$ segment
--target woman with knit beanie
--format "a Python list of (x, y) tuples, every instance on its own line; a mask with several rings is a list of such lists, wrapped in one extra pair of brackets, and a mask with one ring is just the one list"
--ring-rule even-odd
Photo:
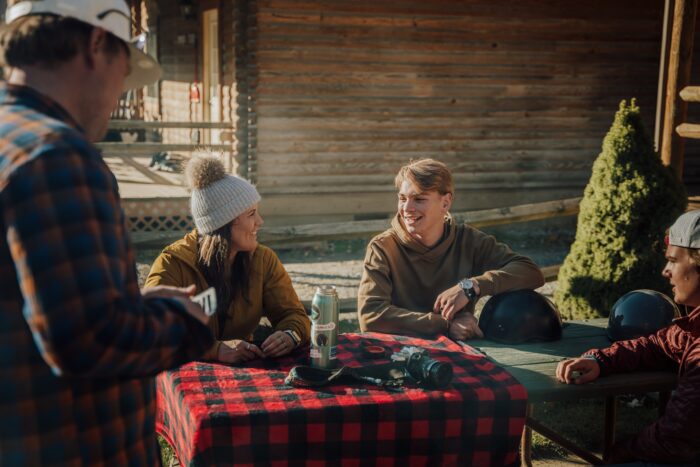
[[(294, 290), (289, 276), (273, 251), (257, 243), (257, 232), (263, 222), (258, 210), (260, 196), (254, 186), (245, 180), (226, 173), (222, 163), (215, 155), (197, 155), (192, 158), (186, 167), (185, 176), (191, 191), (191, 211), (196, 228), (182, 239), (165, 248), (153, 264), (145, 286), (165, 285), (184, 286), (195, 284), (199, 293), (213, 285), (217, 298), (217, 311), (208, 323), (218, 341), (209, 353), (209, 359), (226, 363), (238, 363), (260, 358), (283, 356), (309, 340), (310, 323), (304, 308)], [(253, 333), (263, 315), (269, 319), (274, 330), (259, 346), (251, 342)]]

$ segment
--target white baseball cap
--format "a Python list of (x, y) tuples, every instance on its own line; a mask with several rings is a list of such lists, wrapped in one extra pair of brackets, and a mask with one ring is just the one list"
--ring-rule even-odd
[(71, 17), (109, 32), (126, 43), (130, 51), (130, 73), (127, 77), (124, 84), (124, 90), (143, 87), (160, 79), (163, 71), (156, 60), (142, 51), (145, 40), (143, 36), (131, 37), (131, 16), (129, 8), (124, 0), (38, 0), (36, 1), (23, 1), (7, 8), (5, 18), (7, 24), (19, 18), (30, 15), (49, 14), (65, 17)]
[(676, 220), (669, 230), (668, 237), (668, 244), (671, 245), (685, 248), (700, 249), (700, 210), (694, 210), (685, 213)]

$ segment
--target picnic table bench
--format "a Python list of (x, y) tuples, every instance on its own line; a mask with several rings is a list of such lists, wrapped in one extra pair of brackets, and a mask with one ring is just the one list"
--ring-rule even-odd
[[(533, 429), (591, 464), (600, 465), (608, 458), (614, 441), (614, 428), (616, 416), (615, 396), (623, 394), (654, 392), (660, 392), (660, 413), (664, 409), (671, 391), (677, 383), (677, 373), (668, 371), (648, 371), (611, 375), (583, 385), (571, 385), (560, 383), (555, 376), (557, 364), (565, 358), (575, 357), (592, 348), (603, 348), (612, 345), (606, 335), (607, 318), (565, 322), (562, 339), (558, 341), (517, 345), (501, 344), (486, 340), (470, 340), (466, 344), (484, 354), (515, 377), (528, 391), (528, 407), (521, 445), (521, 461), (523, 465), (531, 465), (531, 435)], [(604, 449), (602, 458), (566, 439), (533, 417), (532, 404), (540, 402), (578, 400), (588, 398), (605, 398)]]

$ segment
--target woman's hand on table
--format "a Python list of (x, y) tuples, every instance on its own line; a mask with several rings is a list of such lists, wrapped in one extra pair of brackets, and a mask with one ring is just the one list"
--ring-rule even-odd
[(463, 312), (457, 315), (449, 324), (448, 333), (448, 337), (454, 340), (463, 340), (475, 338), (482, 338), (484, 337), (483, 333), (479, 327), (476, 318), (470, 312)]
[(275, 331), (262, 343), (261, 347), (262, 351), (266, 357), (276, 357), (288, 354), (296, 347), (296, 345), (291, 336), (283, 331)]
[(246, 362), (258, 358), (264, 358), (265, 354), (254, 344), (244, 341), (238, 341), (233, 347), (223, 342), (219, 345), (218, 354), (218, 361), (225, 363), (229, 363), (233, 364)]
[(593, 381), (599, 377), (600, 373), (600, 367), (597, 361), (591, 358), (582, 357), (580, 358), (564, 360), (559, 363), (556, 370), (556, 376), (559, 381), (568, 384), (584, 384)]

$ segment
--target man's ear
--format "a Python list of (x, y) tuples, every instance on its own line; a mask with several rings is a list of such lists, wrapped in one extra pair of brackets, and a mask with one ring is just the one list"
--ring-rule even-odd
[(92, 69), (95, 67), (98, 56), (105, 54), (106, 39), (107, 39), (105, 30), (98, 27), (94, 27), (90, 34), (84, 55), (88, 68)]
[(442, 196), (442, 207), (446, 212), (450, 210), (452, 203), (453, 197), (452, 193), (448, 193)]

